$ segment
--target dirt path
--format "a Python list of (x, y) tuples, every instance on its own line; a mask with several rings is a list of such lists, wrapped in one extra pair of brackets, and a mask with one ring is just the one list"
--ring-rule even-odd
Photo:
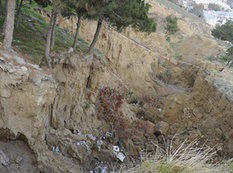
[(178, 87), (176, 85), (170, 84), (165, 84), (165, 85), (170, 93), (173, 94), (186, 94), (187, 92), (188, 91), (184, 88)]

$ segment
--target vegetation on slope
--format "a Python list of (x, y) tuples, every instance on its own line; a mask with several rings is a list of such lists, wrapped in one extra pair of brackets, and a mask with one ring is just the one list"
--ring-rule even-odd
[[(14, 33), (13, 46), (17, 47), (21, 52), (32, 57), (34, 62), (37, 64), (44, 64), (44, 53), (45, 49), (46, 39), (47, 32), (49, 25), (44, 18), (44, 17), (34, 11), (33, 8), (39, 8), (37, 4), (33, 2), (32, 6), (26, 6), (22, 8), (22, 11), (19, 26), (14, 31)], [(56, 43), (54, 49), (51, 51), (64, 50), (68, 49), (72, 45), (74, 37), (74, 35), (66, 29), (63, 29), (59, 27), (56, 27)], [(75, 51), (86, 51), (88, 48), (88, 43), (86, 43), (83, 39), (79, 38), (79, 42), (78, 46)], [(4, 20), (1, 16), (0, 21), (0, 25), (3, 26)], [(3, 31), (3, 27), (1, 27), (0, 30), (1, 34)], [(0, 40), (3, 41), (3, 35), (1, 35)]]
[[(212, 31), (212, 35), (217, 38), (223, 40), (231, 42), (233, 45), (233, 21), (229, 21), (227, 22), (223, 25), (222, 26), (218, 26), (214, 29)], [(227, 65), (229, 65), (230, 68), (233, 64), (233, 46), (231, 47), (227, 50), (225, 54), (221, 55), (220, 55), (219, 59), (224, 62), (227, 62), (226, 66)]]
[(167, 33), (172, 34), (174, 34), (179, 31), (179, 28), (177, 22), (178, 18), (177, 17), (167, 16), (166, 19), (166, 27)]
[[(93, 40), (89, 47), (88, 52), (92, 52), (93, 51), (101, 29), (102, 22), (105, 21), (116, 28), (117, 30), (121, 30), (129, 26), (144, 32), (150, 33), (156, 31), (156, 24), (154, 20), (148, 17), (150, 5), (143, 0), (126, 1), (122, 0), (103, 0), (99, 1), (93, 0), (84, 1), (78, 0), (73, 0), (69, 1), (65, 0), (62, 1), (58, 0), (35, 0), (35, 2), (44, 8), (52, 7), (49, 26), (47, 26), (46, 43), (44, 54), (49, 67), (52, 67), (52, 62), (50, 54), (54, 47), (56, 40), (56, 27), (57, 19), (59, 14), (63, 15), (66, 17), (73, 15), (77, 15), (78, 17), (76, 37), (77, 38), (81, 20), (81, 17), (97, 21), (98, 22), (95, 34), (94, 35)], [(33, 1), (27, 1), (21, 0), (16, 3), (14, 1), (6, 0), (5, 7), (5, 17), (3, 31), (4, 36), (3, 43), (3, 47), (8, 50), (11, 49), (13, 38), (15, 15), (16, 10), (16, 21), (15, 28), (18, 28), (21, 19), (20, 18), (21, 10), (22, 12), (23, 3), (27, 2), (27, 6), (31, 6)], [(32, 26), (30, 14), (27, 21), (32, 27), (33, 32), (36, 32), (36, 29), (33, 24)], [(77, 44), (77, 40), (76, 38), (73, 44), (73, 48), (75, 48)]]
[(139, 173), (137, 172), (144, 173), (221, 173), (229, 173), (233, 172), (233, 164), (232, 159), (228, 161), (224, 161), (221, 163), (214, 163), (214, 156), (216, 156), (216, 149), (205, 145), (199, 146), (200, 141), (195, 140), (189, 144), (185, 141), (175, 148), (173, 145), (173, 138), (171, 141), (167, 141), (164, 148), (157, 146), (157, 149), (153, 155), (142, 158), (142, 162), (141, 162), (140, 166), (130, 169), (122, 171), (122, 173)]

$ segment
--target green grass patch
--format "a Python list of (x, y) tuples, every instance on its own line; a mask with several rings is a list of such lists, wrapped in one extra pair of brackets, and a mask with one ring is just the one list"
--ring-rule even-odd
[(84, 110), (88, 110), (90, 108), (90, 104), (89, 103), (85, 103)]
[(221, 61), (219, 62), (225, 63), (229, 61), (230, 59), (231, 61), (231, 57), (227, 54), (222, 54), (224, 55), (221, 55), (217, 58)]
[(158, 172), (161, 173), (184, 173), (185, 169), (184, 167), (172, 165), (172, 164), (165, 163), (161, 163), (157, 168)]
[[(32, 58), (33, 62), (37, 64), (41, 64), (41, 62), (45, 62), (45, 58), (44, 56), (46, 41), (47, 33), (49, 26), (44, 17), (34, 11), (33, 8), (41, 8), (37, 4), (33, 2), (29, 7), (28, 3), (23, 5), (20, 18), (20, 23), (17, 29), (15, 27), (13, 41), (13, 46), (19, 49), (23, 53), (30, 56)], [(67, 30), (68, 29), (63, 29), (59, 27), (56, 27), (56, 32), (55, 45), (52, 51), (65, 50), (72, 46), (74, 38), (74, 34)], [(75, 52), (87, 52), (89, 44), (81, 38), (79, 38), (78, 46)], [(0, 32), (3, 33), (4, 16), (0, 18)], [(3, 34), (0, 34), (0, 41), (3, 41)], [(102, 54), (99, 50), (95, 49), (95, 53)], [(51, 9), (48, 6), (47, 10)]]
[(162, 162), (156, 162), (152, 160), (148, 160), (150, 161), (146, 161), (141, 164), (141, 167), (140, 172), (142, 173), (146, 172), (157, 173), (187, 173), (190, 172), (186, 170), (184, 166), (179, 165), (170, 163)]
[(34, 19), (35, 20), (40, 20), (44, 22), (46, 22), (43, 16), (42, 16), (34, 11), (32, 7), (26, 8), (28, 7), (23, 7), (22, 10), (22, 12), (21, 12), (24, 17), (27, 16), (30, 18)]
[(170, 42), (170, 45), (173, 50), (175, 53), (175, 58), (178, 58), (176, 59), (180, 58), (181, 54), (180, 55), (181, 43), (183, 41), (179, 41), (177, 42)]
[(233, 171), (233, 161), (229, 166), (229, 169), (232, 173)]

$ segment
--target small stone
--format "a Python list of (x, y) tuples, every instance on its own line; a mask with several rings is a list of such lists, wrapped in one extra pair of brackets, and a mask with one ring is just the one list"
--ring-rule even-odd
[(90, 101), (91, 103), (95, 103), (96, 101), (96, 99), (94, 95), (91, 95), (90, 97)]
[(28, 70), (25, 66), (22, 66), (21, 69), (25, 72)]
[(108, 132), (106, 132), (105, 137), (108, 138), (112, 138), (112, 133)]
[(87, 137), (89, 140), (94, 141), (96, 140), (96, 137), (93, 135), (92, 134), (88, 134)]
[(22, 161), (23, 160), (22, 157), (18, 156), (15, 158), (15, 163), (20, 164)]
[(163, 121), (160, 121), (156, 123), (155, 128), (155, 132), (159, 132), (164, 135), (166, 135), (169, 129), (169, 124)]
[(9, 159), (1, 149), (0, 152), (0, 163), (4, 166), (8, 166), (9, 162)]
[(193, 141), (201, 137), (202, 135), (200, 131), (198, 130), (194, 130), (190, 132), (189, 136), (189, 140), (192, 141)]
[(150, 144), (146, 144), (146, 151), (149, 152), (154, 151), (154, 145)]
[(1, 88), (0, 86), (0, 96), (4, 98), (9, 98), (11, 95), (11, 90), (9, 88), (5, 87)]

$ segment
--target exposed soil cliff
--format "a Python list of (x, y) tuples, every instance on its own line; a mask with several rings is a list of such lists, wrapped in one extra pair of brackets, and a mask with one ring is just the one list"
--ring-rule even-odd
[[(168, 43), (162, 27), (158, 33), (149, 35), (142, 33), (138, 33), (128, 29), (123, 33), (118, 33), (104, 23), (97, 46), (103, 52), (104, 56), (88, 54), (66, 54), (66, 58), (56, 54), (56, 64), (53, 70), (42, 69), (26, 60), (20, 55), (15, 52), (7, 52), (0, 48), (0, 137), (9, 140), (16, 140), (16, 144), (11, 144), (16, 146), (18, 140), (22, 140), (32, 149), (28, 153), (29, 158), (38, 160), (32, 169), (38, 169), (42, 172), (88, 172), (97, 167), (102, 167), (106, 164), (117, 168), (122, 162), (129, 166), (136, 165), (141, 151), (153, 151), (158, 143), (163, 143), (163, 136), (170, 139), (177, 132), (181, 136), (174, 142), (176, 146), (185, 139), (193, 140), (200, 137), (204, 142), (208, 139), (208, 145), (218, 145), (219, 156), (233, 156), (233, 130), (232, 103), (233, 93), (231, 85), (232, 77), (224, 71), (222, 65), (206, 61), (205, 57), (217, 55), (225, 49), (218, 45), (209, 35), (209, 30), (201, 29), (196, 26), (200, 24), (204, 28), (208, 27), (199, 21), (188, 28), (190, 20), (183, 18), (181, 14), (174, 13), (179, 19), (181, 31), (171, 39), (174, 42)], [(154, 132), (152, 136), (136, 141), (130, 139), (123, 143), (112, 138), (112, 128), (110, 123), (96, 117), (96, 103), (99, 89), (106, 87), (117, 88), (119, 85), (138, 99), (138, 104), (128, 104), (125, 99), (121, 110), (131, 120), (149, 120)], [(83, 21), (81, 28), (81, 36), (88, 41), (92, 39), (96, 26), (96, 22)], [(0, 149), (0, 164), (5, 165), (0, 170), (7, 171), (18, 158), (8, 159), (9, 152)], [(165, 8), (162, 2), (151, 1), (154, 5), (151, 12), (158, 11), (161, 15), (173, 14), (173, 10)], [(58, 24), (75, 32), (76, 18), (66, 19), (61, 18)], [(143, 93), (157, 97), (155, 104), (141, 103)], [(18, 165), (23, 167), (24, 157), (19, 161)], [(178, 38), (182, 38), (181, 42), (176, 42)], [(198, 32), (202, 36), (195, 36)], [(120, 146), (120, 151), (115, 147)], [(226, 76), (230, 77), (223, 80)]]
[[(0, 121), (1, 129), (1, 137), (10, 140), (24, 140), (32, 150), (37, 161), (36, 166), (43, 172), (76, 172), (92, 170), (99, 164), (103, 163), (108, 164), (114, 163), (118, 166), (118, 158), (114, 153), (112, 148), (116, 143), (103, 140), (107, 132), (111, 132), (111, 126), (107, 122), (96, 118), (95, 105), (98, 89), (104, 86), (109, 86), (113, 88), (120, 84), (124, 84), (124, 82), (110, 73), (104, 63), (102, 57), (90, 55), (71, 55), (69, 64), (64, 58), (56, 65), (53, 72), (38, 68), (27, 62), (20, 64), (14, 61), (20, 58), (17, 54), (6, 52), (1, 50), (1, 60), (0, 64), (1, 70), (1, 95), (0, 99), (1, 117)], [(183, 134), (174, 142), (178, 145), (182, 140), (187, 138), (193, 140), (200, 137), (209, 139), (209, 145), (213, 145), (218, 144), (219, 154), (233, 156), (232, 143), (232, 101), (218, 91), (218, 89), (205, 79), (207, 74), (202, 70), (198, 69), (196, 73), (195, 81), (192, 84), (193, 92), (188, 94), (186, 90), (178, 95), (172, 83), (163, 83), (161, 86), (169, 88), (173, 87), (173, 94), (160, 98), (158, 108), (147, 104), (141, 105), (125, 105), (122, 110), (128, 117), (135, 117), (142, 116), (141, 118), (148, 120), (153, 124), (156, 132), (152, 144), (161, 143), (160, 139), (157, 135), (162, 134), (168, 137), (177, 133)], [(124, 154), (128, 157), (123, 162), (128, 165), (133, 165), (137, 163), (135, 159), (141, 150), (153, 150), (154, 146), (147, 141), (146, 143), (133, 141), (129, 141), (120, 146), (125, 146)]]

